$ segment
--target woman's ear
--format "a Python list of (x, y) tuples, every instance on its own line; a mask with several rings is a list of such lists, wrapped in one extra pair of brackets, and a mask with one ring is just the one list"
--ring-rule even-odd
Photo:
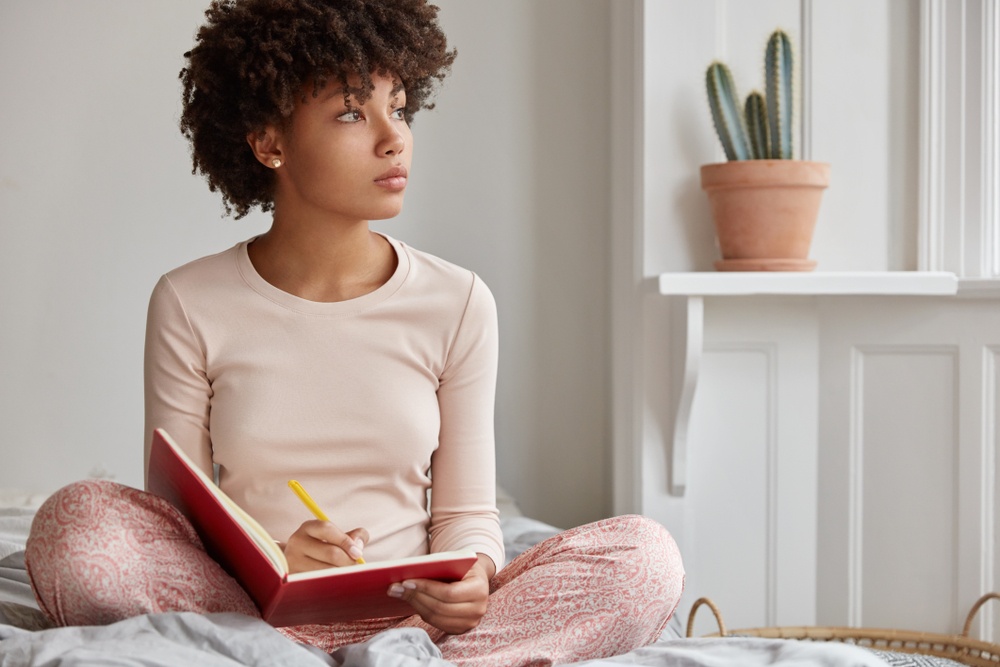
[(285, 161), (281, 148), (280, 136), (276, 128), (269, 125), (261, 130), (248, 133), (246, 139), (257, 160), (268, 167), (277, 169)]

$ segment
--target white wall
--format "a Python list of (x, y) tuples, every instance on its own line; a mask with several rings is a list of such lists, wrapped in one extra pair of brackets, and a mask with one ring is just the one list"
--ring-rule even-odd
[[(647, 0), (633, 4), (633, 31), (615, 28), (613, 54), (615, 76), (633, 76), (633, 136), (614, 134), (615, 163), (631, 163), (637, 174), (629, 203), (616, 186), (614, 204), (626, 227), (615, 227), (614, 305), (629, 299), (630, 316), (614, 320), (615, 402), (616, 511), (638, 510), (663, 522), (678, 540), (688, 570), (682, 612), (702, 594), (715, 599), (730, 627), (773, 625), (852, 625), (957, 632), (974, 600), (997, 582), (998, 411), (995, 391), (999, 281), (988, 281), (996, 256), (1000, 116), (995, 71), (1000, 59), (1000, 21), (995, 0), (948, 2), (880, 0), (721, 0), (711, 3)], [(800, 138), (806, 157), (832, 162), (832, 184), (824, 196), (812, 255), (823, 272), (947, 269), (960, 275), (960, 298), (845, 296), (660, 296), (655, 283), (662, 272), (709, 271), (717, 253), (707, 202), (698, 182), (698, 166), (721, 158), (705, 101), (703, 71), (713, 58), (729, 60), (743, 92), (759, 80), (762, 45), (776, 24), (787, 28), (801, 48), (803, 114)], [(1000, 619), (985, 611), (973, 631), (984, 637), (999, 636)], [(683, 493), (671, 487), (671, 475), (680, 468), (687, 473)], [(715, 630), (710, 617), (700, 617), (696, 634)], [(630, 55), (629, 36), (643, 43), (638, 55)]]
[[(139, 3), (122, 0), (82, 3), (65, 0), (8, 0), (0, 8), (0, 115), (6, 132), (0, 172), (0, 488), (46, 491), (92, 473), (141, 484), (142, 344), (147, 295), (159, 275), (180, 263), (227, 247), (266, 228), (267, 220), (258, 214), (238, 222), (221, 218), (221, 203), (190, 170), (187, 148), (176, 126), (179, 109), (178, 72), (207, 2), (203, 0)], [(529, 514), (564, 526), (602, 517), (609, 511), (608, 452), (609, 415), (608, 368), (609, 69), (608, 0), (509, 1), (441, 0), (441, 22), (460, 55), (433, 111), (416, 116), (414, 171), (403, 216), (376, 227), (480, 273), (496, 295), (501, 319), (501, 360), (497, 408), (498, 476)]]
[(648, 221), (644, 241), (644, 273), (650, 277), (664, 271), (711, 270), (719, 257), (707, 200), (699, 185), (700, 165), (725, 160), (711, 122), (704, 83), (705, 67), (716, 58), (730, 65), (740, 95), (763, 87), (763, 57), (768, 34), (778, 26), (787, 30), (799, 57), (795, 63), (803, 80), (798, 111), (801, 130), (795, 137), (796, 157), (831, 163), (831, 185), (824, 194), (810, 257), (818, 261), (817, 271), (917, 269), (919, 125), (919, 6), (917, 2), (767, 0), (690, 3), (683, 0), (645, 2), (644, 140), (645, 166), (644, 215)]

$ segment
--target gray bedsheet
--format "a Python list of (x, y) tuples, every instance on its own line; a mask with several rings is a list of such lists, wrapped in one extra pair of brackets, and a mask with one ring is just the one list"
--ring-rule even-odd
[(577, 663), (578, 667), (620, 667), (624, 665), (637, 665), (651, 667), (757, 667), (772, 666), (779, 667), (886, 667), (886, 663), (868, 650), (847, 644), (752, 638), (729, 637), (725, 638), (699, 638), (664, 640), (621, 656)]
[[(328, 656), (314, 649), (293, 643), (262, 621), (235, 614), (197, 615), (189, 612), (141, 616), (107, 626), (51, 629), (33, 633), (0, 624), (0, 667), (46, 667), (59, 664), (69, 667), (112, 665), (119, 667), (215, 667), (256, 666), (322, 667), (332, 665), (358, 667), (455, 667), (441, 658), (440, 652), (423, 631), (414, 628), (384, 631), (368, 642), (343, 648)], [(839, 644), (825, 644), (749, 638), (664, 640), (622, 656), (576, 663), (578, 667), (619, 667), (624, 664), (656, 667), (883, 667), (887, 664), (865, 649)]]
[[(121, 667), (190, 667), (281, 666), (309, 667), (336, 666), (365, 667), (451, 667), (423, 630), (395, 629), (381, 633), (368, 642), (345, 647), (329, 655), (289, 640), (263, 621), (236, 614), (164, 613), (133, 618), (106, 626), (48, 628), (43, 615), (38, 611), (24, 570), (23, 547), (30, 523), (31, 509), (0, 509), (0, 667), (106, 666)], [(618, 667), (625, 665), (664, 667), (805, 667), (887, 667), (872, 653), (858, 647), (747, 638), (705, 639), (676, 639), (666, 636), (657, 643), (621, 656), (577, 663), (577, 667)], [(557, 530), (521, 517), (504, 525), (505, 542), (512, 557)]]
[(28, 606), (35, 606), (35, 602), (24, 567), (24, 545), (34, 513), (34, 509), (24, 508), (0, 508), (0, 601), (7, 601)]
[(335, 663), (318, 651), (293, 643), (264, 622), (238, 614), (218, 614), (206, 616), (186, 612), (140, 616), (107, 626), (93, 626), (57, 628), (33, 632), (0, 624), (0, 667), (39, 667), (57, 665), (72, 667), (111, 665), (118, 667), (220, 667), (253, 666), (324, 667)]

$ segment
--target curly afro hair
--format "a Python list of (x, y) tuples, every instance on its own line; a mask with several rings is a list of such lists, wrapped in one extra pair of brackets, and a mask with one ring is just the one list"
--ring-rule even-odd
[[(242, 219), (255, 205), (265, 212), (273, 209), (273, 172), (258, 162), (247, 144), (246, 136), (271, 124), (281, 125), (287, 120), (307, 84), (312, 83), (314, 97), (332, 78), (344, 86), (346, 97), (353, 96), (362, 104), (374, 89), (371, 74), (391, 75), (399, 79), (406, 89), (405, 117), (409, 123), (420, 108), (433, 108), (430, 98), (437, 84), (446, 77), (456, 56), (437, 23), (438, 8), (422, 0), (214, 0), (205, 14), (208, 21), (197, 32), (195, 47), (184, 55), (189, 64), (179, 73), (183, 86), (183, 108), (179, 129), (191, 143), (193, 174), (203, 173), (211, 191), (221, 191), (226, 212)], [(348, 88), (347, 77), (357, 75), (362, 81), (358, 88)]]

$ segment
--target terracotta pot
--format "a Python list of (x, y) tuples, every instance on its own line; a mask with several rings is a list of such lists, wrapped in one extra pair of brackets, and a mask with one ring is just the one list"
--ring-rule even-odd
[(723, 271), (811, 271), (817, 263), (808, 256), (823, 191), (829, 185), (830, 165), (826, 163), (794, 160), (747, 160), (704, 165), (701, 169), (701, 186), (707, 193), (715, 222), (716, 232), (723, 259), (715, 263), (716, 269)]

